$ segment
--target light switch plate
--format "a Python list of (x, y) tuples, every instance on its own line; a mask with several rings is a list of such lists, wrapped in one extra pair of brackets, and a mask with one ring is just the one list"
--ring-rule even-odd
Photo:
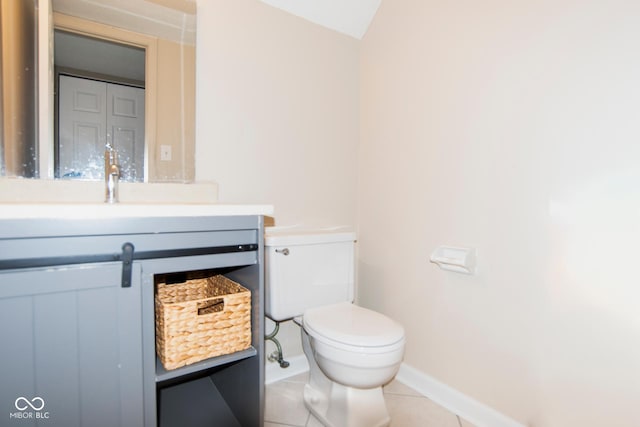
[(169, 145), (161, 145), (160, 148), (160, 160), (163, 161), (171, 161), (172, 157), (172, 147)]

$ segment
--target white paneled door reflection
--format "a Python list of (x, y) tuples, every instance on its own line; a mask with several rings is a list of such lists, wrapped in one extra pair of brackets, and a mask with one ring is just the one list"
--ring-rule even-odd
[(108, 142), (117, 150), (121, 167), (122, 181), (142, 181), (144, 173), (144, 138), (145, 120), (144, 89), (130, 86), (64, 75), (59, 76), (59, 119), (57, 153), (58, 176), (62, 178), (104, 179), (104, 156), (105, 146)]

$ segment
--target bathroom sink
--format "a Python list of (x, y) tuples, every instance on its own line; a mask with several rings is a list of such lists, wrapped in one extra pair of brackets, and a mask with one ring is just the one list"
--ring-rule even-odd
[(95, 219), (104, 218), (185, 217), (235, 215), (269, 215), (273, 213), (273, 207), (268, 205), (251, 205), (221, 204), (217, 202), (217, 183), (207, 182), (186, 184), (176, 183), (135, 183), (123, 182), (119, 183), (119, 203), (109, 204), (105, 203), (105, 183), (100, 181), (37, 180), (25, 179), (0, 179), (0, 219), (49, 218)]
[(195, 204), (149, 203), (118, 203), (114, 204), (98, 203), (1, 203), (0, 208), (0, 219), (32, 219), (39, 218), (80, 219), (118, 218), (171, 217), (221, 216), (244, 215), (269, 215), (273, 213), (273, 207), (269, 205), (249, 205), (209, 203)]

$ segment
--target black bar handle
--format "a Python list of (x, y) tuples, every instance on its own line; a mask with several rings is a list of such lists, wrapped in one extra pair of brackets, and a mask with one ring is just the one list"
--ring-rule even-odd
[(259, 249), (258, 244), (253, 243), (222, 246), (186, 248), (146, 251), (139, 251), (134, 254), (134, 245), (128, 242), (123, 245), (121, 253), (78, 255), (51, 257), (31, 258), (9, 259), (0, 259), (0, 271), (14, 269), (29, 268), (50, 267), (77, 264), (81, 264), (124, 261), (129, 258), (130, 264), (133, 259), (140, 260), (183, 257), (193, 256), (248, 252), (256, 251)]
[(132, 270), (134, 251), (134, 245), (129, 242), (125, 242), (122, 247), (122, 255), (121, 259), (123, 264), (122, 275), (122, 280), (121, 287), (126, 288), (131, 287), (132, 281)]

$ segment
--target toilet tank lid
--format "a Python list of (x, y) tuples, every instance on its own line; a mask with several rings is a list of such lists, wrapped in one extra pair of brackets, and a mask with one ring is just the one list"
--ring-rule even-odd
[(355, 232), (345, 227), (319, 228), (280, 227), (279, 227), (265, 227), (265, 246), (269, 247), (274, 246), (301, 245), (310, 244), (333, 243), (351, 241), (355, 241), (356, 237)]

